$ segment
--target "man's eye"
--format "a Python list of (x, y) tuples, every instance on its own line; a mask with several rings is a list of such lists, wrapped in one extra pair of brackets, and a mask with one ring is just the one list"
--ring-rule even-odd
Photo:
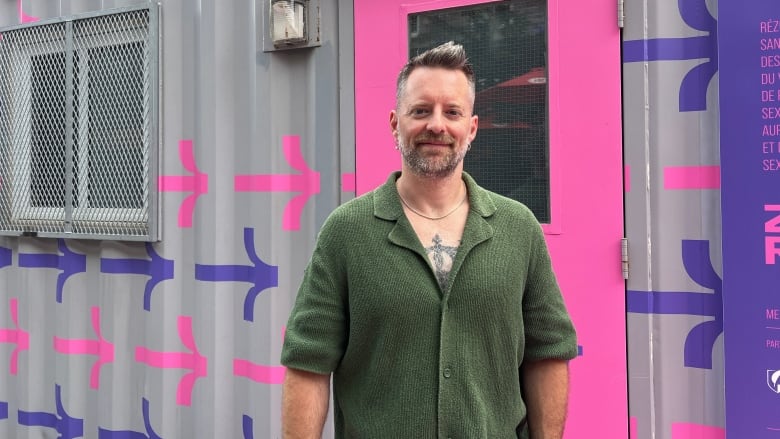
[(447, 112), (450, 116), (454, 116), (458, 117), (462, 115), (463, 114), (459, 111), (461, 110), (450, 110)]
[(428, 110), (420, 108), (415, 108), (417, 109), (412, 109), (411, 114), (416, 116), (428, 114)]

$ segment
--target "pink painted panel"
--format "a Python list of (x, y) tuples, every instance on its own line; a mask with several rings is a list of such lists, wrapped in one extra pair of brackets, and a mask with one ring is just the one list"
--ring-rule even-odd
[[(621, 274), (620, 241), (623, 235), (622, 203), (624, 176), (622, 160), (620, 94), (620, 36), (615, 20), (613, 1), (569, 2), (561, 8), (558, 0), (548, 2), (549, 22), (549, 56), (548, 63), (550, 127), (551, 202), (553, 222), (544, 226), (555, 269), (577, 329), (583, 355), (572, 363), (572, 391), (566, 438), (589, 437), (597, 430), (600, 437), (626, 437), (629, 431), (627, 393), (624, 284)], [(444, 1), (388, 0), (380, 2), (359, 0), (355, 2), (356, 100), (356, 193), (362, 194), (383, 183), (390, 171), (400, 168), (400, 160), (394, 148), (389, 128), (389, 113), (394, 104), (395, 75), (407, 58), (407, 13), (483, 3), (487, 1), (450, 0)], [(593, 396), (598, 394), (598, 404), (593, 404)]]
[[(623, 235), (622, 191), (623, 187), (620, 78), (620, 34), (616, 22), (614, 1), (606, 0), (583, 2), (563, 2), (551, 0), (549, 4), (549, 36), (550, 130), (551, 152), (560, 155), (556, 159), (560, 191), (553, 201), (561, 203), (561, 235), (546, 235), (555, 268), (578, 333), (583, 355), (572, 363), (572, 393), (566, 438), (591, 437), (596, 430), (599, 437), (612, 438), (626, 437), (629, 430), (628, 417), (625, 326), (625, 286), (620, 267), (620, 240)], [(594, 404), (596, 394), (599, 402)]]

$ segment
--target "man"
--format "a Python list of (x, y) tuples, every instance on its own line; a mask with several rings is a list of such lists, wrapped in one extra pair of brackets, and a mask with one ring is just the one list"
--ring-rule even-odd
[(281, 361), (288, 368), (283, 390), (283, 430), (285, 439), (320, 438), (328, 409), (331, 373), (333, 377), (334, 422), (337, 438), (561, 438), (565, 419), (568, 385), (568, 361), (577, 355), (575, 335), (554, 276), (541, 228), (530, 211), (520, 203), (482, 189), (463, 170), (463, 160), (477, 132), (477, 116), (472, 114), (475, 94), (474, 75), (462, 47), (449, 42), (411, 59), (399, 74), (396, 108), (390, 112), (390, 127), (402, 159), (402, 171), (391, 174), (385, 185), (336, 209), (323, 226), (288, 323)]

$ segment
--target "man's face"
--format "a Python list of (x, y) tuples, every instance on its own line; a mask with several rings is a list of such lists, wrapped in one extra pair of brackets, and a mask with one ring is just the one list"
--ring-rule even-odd
[(414, 69), (409, 77), (396, 109), (390, 112), (390, 123), (393, 134), (403, 158), (403, 170), (425, 177), (443, 177), (451, 175), (456, 169), (462, 168), (462, 161), (477, 130), (477, 116), (472, 115), (473, 105), (473, 95), (465, 75), (462, 71), (439, 68), (427, 68), (423, 67)]

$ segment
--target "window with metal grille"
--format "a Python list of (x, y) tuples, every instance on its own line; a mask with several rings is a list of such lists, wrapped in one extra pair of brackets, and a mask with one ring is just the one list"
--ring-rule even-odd
[(475, 112), (479, 117), (478, 133), (464, 162), (464, 169), (486, 188), (524, 203), (532, 210), (541, 223), (551, 223), (547, 90), (547, 0), (507, 0), (467, 6), (414, 13), (408, 16), (409, 41), (409, 55), (413, 56), (447, 41), (453, 41), (463, 45), (474, 67), (477, 81), (476, 86)]
[(38, 24), (14, 26), (0, 30), (0, 234), (149, 241), (158, 240), (157, 172), (158, 154), (158, 14), (155, 7), (145, 6), (77, 16)]

